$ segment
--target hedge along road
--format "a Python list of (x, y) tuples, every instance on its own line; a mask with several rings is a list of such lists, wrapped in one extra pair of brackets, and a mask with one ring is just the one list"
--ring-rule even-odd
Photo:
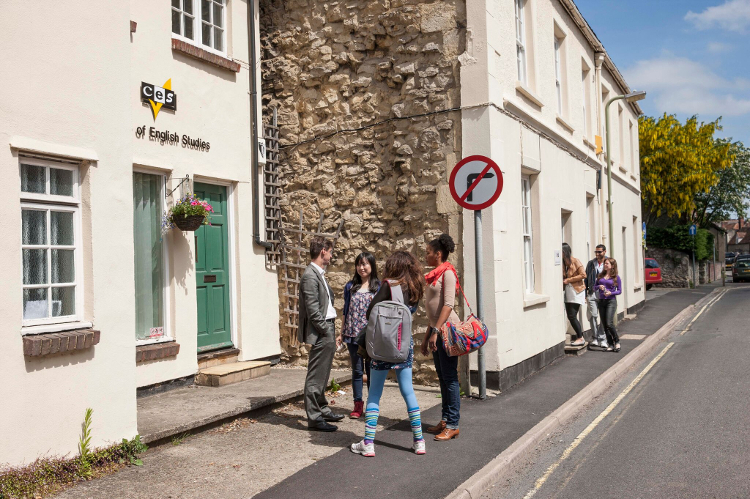
[(729, 286), (677, 327), (665, 344), (625, 376), (604, 395), (577, 415), (567, 427), (548, 438), (535, 453), (498, 481), (482, 497), (486, 499), (513, 498), (572, 498), (579, 499), (622, 496), (672, 498), (697, 497), (747, 497), (750, 492), (750, 481), (746, 472), (750, 467), (750, 455), (746, 444), (750, 436), (750, 414), (747, 409), (750, 390), (747, 356), (750, 352), (750, 342), (745, 321), (738, 311), (750, 305), (750, 286)]

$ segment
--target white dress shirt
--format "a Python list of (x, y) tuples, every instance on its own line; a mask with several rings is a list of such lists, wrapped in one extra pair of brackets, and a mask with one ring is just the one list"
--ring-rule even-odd
[(324, 275), (326, 271), (315, 263), (311, 262), (311, 264), (316, 271), (318, 271), (326, 285), (326, 290), (328, 294), (329, 298), (328, 308), (326, 313), (325, 320), (335, 319), (337, 315), (335, 309), (332, 304), (333, 302), (333, 298), (331, 295), (330, 287), (329, 287)]

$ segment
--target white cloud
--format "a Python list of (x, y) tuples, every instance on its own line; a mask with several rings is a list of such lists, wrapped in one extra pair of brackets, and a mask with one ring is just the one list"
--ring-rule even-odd
[(709, 42), (707, 45), (707, 50), (709, 53), (716, 54), (727, 52), (733, 49), (731, 45), (719, 42)]
[(625, 71), (625, 75), (632, 88), (647, 91), (650, 99), (660, 111), (690, 115), (698, 114), (708, 120), (720, 116), (738, 116), (750, 114), (750, 99), (735, 96), (736, 91), (745, 94), (750, 87), (750, 80), (740, 78), (728, 80), (718, 75), (705, 65), (687, 58), (664, 55), (657, 58), (640, 61)]
[(706, 8), (702, 13), (695, 13), (690, 11), (685, 15), (685, 20), (693, 23), (697, 29), (702, 30), (718, 27), (726, 30), (743, 32), (746, 27), (750, 26), (750, 0), (726, 0), (723, 4)]

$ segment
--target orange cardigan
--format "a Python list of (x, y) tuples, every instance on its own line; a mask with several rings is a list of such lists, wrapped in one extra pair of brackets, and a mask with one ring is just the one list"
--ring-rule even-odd
[(578, 259), (571, 257), (571, 265), (567, 268), (567, 275), (564, 269), (564, 278), (567, 278), (576, 292), (579, 293), (585, 289), (585, 282), (586, 274), (585, 269), (581, 262)]

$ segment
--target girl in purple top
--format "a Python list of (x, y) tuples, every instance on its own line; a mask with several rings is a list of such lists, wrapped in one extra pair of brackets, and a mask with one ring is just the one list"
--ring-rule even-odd
[(614, 317), (616, 313), (617, 305), (616, 296), (622, 293), (622, 285), (621, 280), (618, 274), (617, 263), (614, 258), (608, 258), (604, 261), (603, 270), (599, 275), (596, 281), (596, 288), (598, 292), (597, 304), (600, 316), (605, 332), (608, 344), (605, 351), (610, 351), (619, 352), (620, 348), (619, 337), (614, 325)]

